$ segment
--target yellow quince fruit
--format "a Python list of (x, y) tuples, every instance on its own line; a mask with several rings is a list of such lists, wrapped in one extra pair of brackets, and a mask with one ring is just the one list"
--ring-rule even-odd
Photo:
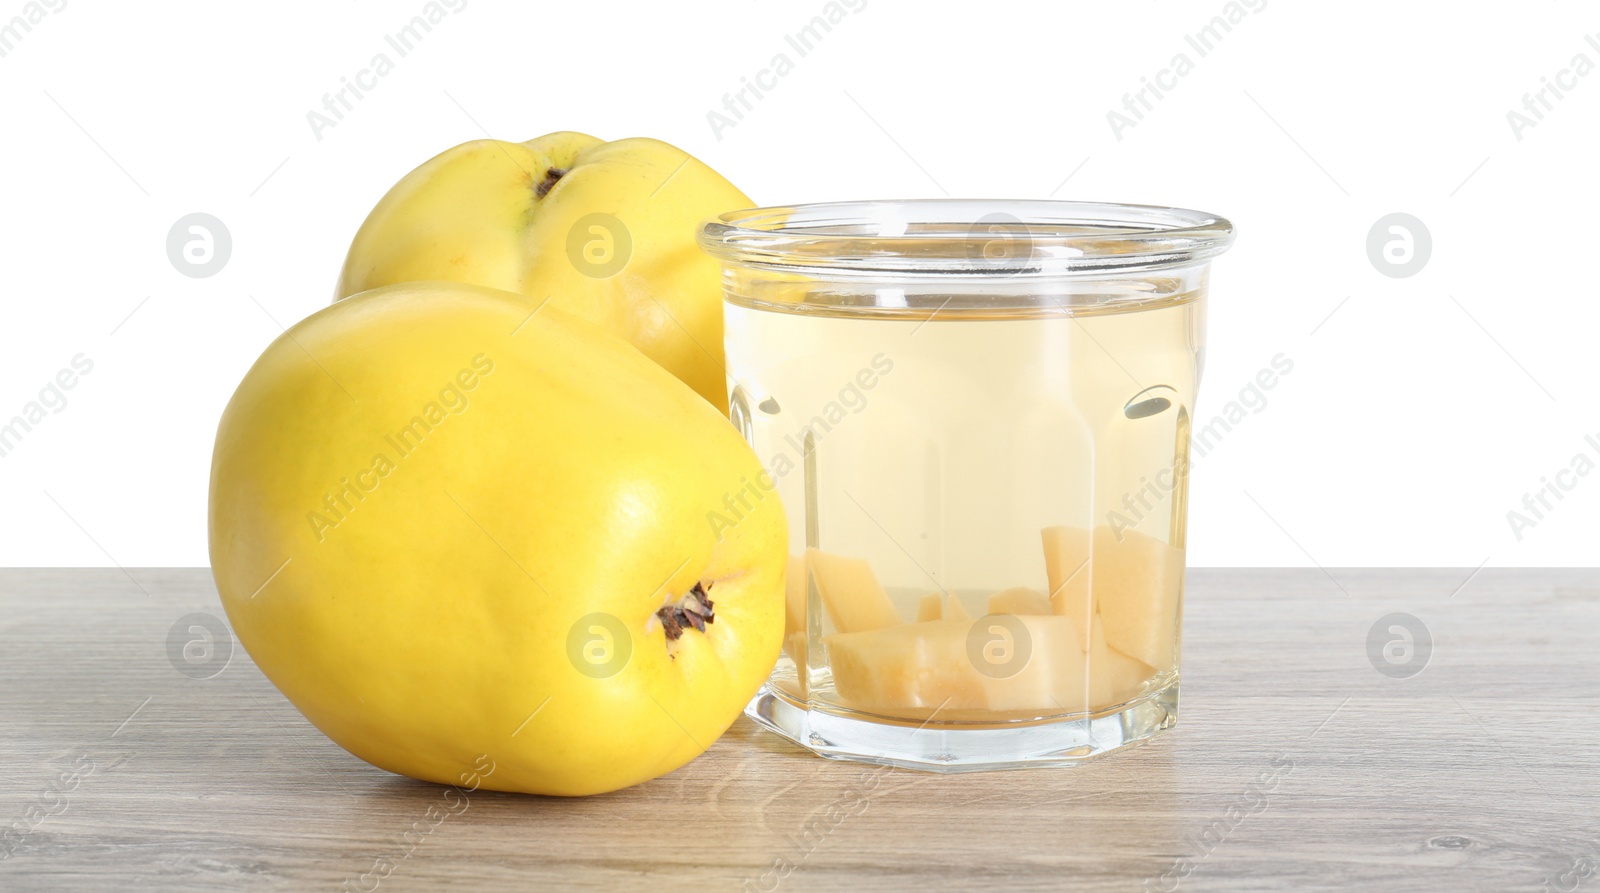
[[(420, 281), (368, 291), (322, 309), (274, 340), (247, 374), (223, 413), (216, 439), (210, 490), (210, 552), (215, 580), (235, 633), (262, 671), (312, 723), (349, 752), (383, 769), (428, 781), (554, 795), (586, 795), (622, 788), (669, 772), (696, 756), (734, 721), (777, 660), (784, 623), (787, 524), (776, 493), (749, 485), (763, 473), (756, 456), (713, 407), (625, 342), (550, 305), (538, 311), (520, 296), (472, 285)], [(726, 497), (742, 493), (735, 517)]]
[(484, 139), (461, 144), (427, 161), (398, 181), (372, 210), (351, 244), (336, 290), (335, 300), (379, 286), (407, 281), (442, 280), (478, 284), (523, 294), (537, 306), (545, 302), (603, 327), (630, 342), (727, 414), (719, 265), (695, 245), (696, 230), (703, 220), (753, 204), (745, 195), (704, 163), (665, 142), (640, 137), (607, 142), (578, 132), (558, 132), (521, 143)]

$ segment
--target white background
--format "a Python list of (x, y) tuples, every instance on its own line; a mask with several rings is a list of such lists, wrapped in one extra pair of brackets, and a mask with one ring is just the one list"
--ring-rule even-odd
[[(284, 326), (326, 304), (349, 239), (373, 203), (405, 172), (447, 146), (487, 135), (519, 141), (556, 129), (667, 139), (708, 162), (761, 203), (940, 196), (1081, 198), (1197, 207), (1233, 218), (1241, 237), (1214, 270), (1209, 349), (1198, 417), (1214, 415), (1279, 352), (1295, 363), (1268, 400), (1195, 467), (1189, 560), (1192, 565), (1589, 565), (1600, 524), (1600, 472), (1583, 479), (1519, 541), (1506, 514), (1586, 450), (1585, 434), (1600, 435), (1600, 316), (1594, 276), (1598, 72), (1586, 76), (1518, 140), (1506, 115), (1582, 53), (1600, 64), (1600, 14), (1577, 4), (1265, 3), (1202, 59), (1183, 39), (1227, 7), (1223, 2), (917, 4), (876, 0), (855, 7), (803, 59), (783, 40), (825, 8), (822, 2), (530, 4), (468, 0), (402, 59), (385, 43), (424, 3), (116, 4), (73, 0), (50, 12), (0, 58), (3, 298), (0, 321), (0, 422), (11, 417), (80, 352), (94, 362), (69, 399), (0, 461), (0, 565), (204, 565), (207, 476), (215, 419), (250, 362)], [(182, 214), (216, 214), (232, 232), (233, 256), (216, 277), (188, 279), (167, 260), (166, 232)], [(1433, 234), (1432, 259), (1411, 279), (1380, 276), (1365, 250), (1369, 227), (1395, 210), (1418, 216)], [(337, 126), (315, 137), (306, 115), (383, 51), (397, 63)], [(1184, 51), (1195, 68), (1117, 140), (1106, 114)], [(715, 135), (706, 115), (784, 51), (795, 66), (736, 126)], [(0, 0), (0, 18), (24, 12), (23, 2)]]

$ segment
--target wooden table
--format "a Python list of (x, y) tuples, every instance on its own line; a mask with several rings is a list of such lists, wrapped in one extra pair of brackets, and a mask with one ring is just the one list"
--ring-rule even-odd
[[(800, 890), (1600, 890), (1600, 571), (1197, 570), (1190, 573), (1181, 725), (1156, 741), (1074, 769), (945, 776), (819, 760), (741, 721), (705, 755), (672, 775), (633, 789), (579, 801), (476, 792), (464, 809), (433, 825), (426, 818), (444, 789), (384, 773), (341, 751), (303, 720), (238, 649), (217, 676), (201, 652), (175, 662), (168, 653), (168, 630), (190, 612), (223, 616), (207, 570), (0, 570), (0, 771), (0, 891), (573, 889)], [(1422, 672), (1406, 676), (1429, 649), (1381, 626), (1376, 661), (1367, 646), (1374, 622), (1395, 612), (1421, 620), (1433, 645)]]

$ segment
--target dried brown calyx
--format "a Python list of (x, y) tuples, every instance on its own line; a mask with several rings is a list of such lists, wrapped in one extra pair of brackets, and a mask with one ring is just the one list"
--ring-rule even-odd
[(681, 638), (686, 628), (691, 627), (704, 634), (706, 625), (714, 621), (713, 603), (708, 594), (709, 585), (703, 585), (697, 582), (687, 594), (674, 603), (661, 608), (657, 613), (669, 642)]
[(552, 167), (547, 169), (543, 179), (535, 185), (536, 196), (541, 199), (545, 197), (561, 178), (568, 173), (568, 169)]

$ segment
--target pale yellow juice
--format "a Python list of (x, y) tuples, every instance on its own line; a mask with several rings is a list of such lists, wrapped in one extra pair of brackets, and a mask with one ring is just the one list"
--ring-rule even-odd
[(734, 418), (771, 474), (792, 518), (790, 608), (785, 650), (773, 683), (786, 696), (822, 709), (891, 718), (977, 723), (1106, 714), (1174, 681), (1178, 664), (1189, 426), (1203, 345), (1203, 301), (1182, 294), (1104, 308), (1047, 306), (979, 316), (978, 311), (794, 312), (730, 300), (725, 311)]

